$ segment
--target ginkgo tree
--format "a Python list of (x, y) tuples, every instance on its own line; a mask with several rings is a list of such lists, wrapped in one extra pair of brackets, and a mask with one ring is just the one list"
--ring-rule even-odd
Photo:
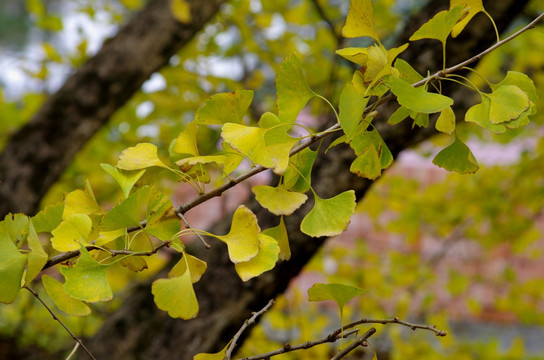
[[(156, 306), (175, 318), (190, 319), (199, 315), (198, 295), (193, 287), (206, 271), (208, 264), (187, 252), (183, 239), (197, 234), (208, 247), (202, 236), (215, 238), (225, 244), (228, 255), (241, 281), (248, 281), (274, 268), (278, 260), (288, 261), (291, 253), (284, 217), (290, 216), (312, 196), (313, 206), (300, 223), (300, 230), (311, 238), (339, 235), (347, 228), (356, 206), (355, 191), (348, 190), (327, 198), (315, 192), (311, 182), (313, 164), (320, 153), (346, 143), (356, 155), (349, 170), (359, 177), (375, 180), (393, 163), (393, 155), (373, 122), (382, 103), (397, 101), (398, 108), (388, 121), (392, 127), (411, 118), (412, 127), (429, 127), (431, 115), (438, 116), (435, 129), (451, 136), (451, 144), (438, 153), (433, 161), (437, 166), (464, 174), (477, 172), (478, 163), (468, 146), (457, 136), (453, 99), (441, 93), (442, 83), (452, 82), (469, 88), (480, 96), (481, 102), (468, 110), (463, 120), (475, 123), (494, 133), (502, 133), (528, 125), (530, 115), (535, 114), (537, 97), (533, 80), (519, 72), (508, 72), (503, 80), (496, 84), (488, 83), (490, 92), (486, 93), (457, 72), (534, 25), (542, 16), (511, 37), (497, 42), (495, 46), (457, 65), (446, 69), (446, 42), (449, 36), (457, 36), (477, 12), (486, 12), (479, 1), (451, 1), (450, 8), (437, 14), (412, 35), (410, 40), (435, 39), (441, 41), (444, 56), (442, 69), (433, 75), (422, 76), (408, 63), (397, 58), (410, 44), (388, 49), (384, 47), (374, 27), (373, 4), (371, 0), (352, 0), (342, 34), (346, 38), (369, 37), (374, 44), (363, 48), (350, 47), (337, 50), (337, 54), (359, 66), (339, 97), (338, 108), (308, 86), (300, 59), (294, 53), (284, 60), (276, 81), (277, 113), (265, 112), (256, 124), (247, 124), (244, 117), (255, 97), (250, 89), (212, 95), (196, 112), (194, 118), (170, 144), (167, 158), (160, 158), (157, 146), (150, 143), (138, 143), (120, 153), (117, 165), (101, 164), (102, 168), (118, 183), (124, 198), (108, 211), (99, 205), (89, 182), (84, 189), (68, 192), (62, 202), (50, 205), (32, 217), (21, 214), (10, 214), (0, 224), (0, 302), (12, 303), (23, 287), (37, 296), (30, 284), (43, 270), (60, 264), (60, 278), (41, 275), (42, 283), (51, 299), (61, 311), (74, 316), (85, 316), (91, 312), (88, 304), (112, 300), (113, 294), (106, 275), (117, 263), (137, 273), (147, 267), (145, 259), (168, 247), (182, 256), (165, 277), (155, 280), (151, 289)], [(277, 226), (261, 230), (256, 216), (246, 205), (240, 205), (234, 213), (229, 233), (215, 234), (190, 227), (184, 216), (187, 211), (237, 185), (254, 175), (269, 169), (278, 177), (277, 186), (257, 185), (252, 188), (256, 201), (271, 213), (279, 217)], [(140, 181), (152, 170), (164, 172), (193, 187), (198, 196), (192, 202), (175, 207), (157, 185)], [(297, 122), (297, 116), (312, 98), (324, 101), (335, 115), (336, 124), (323, 131), (317, 132)], [(339, 284), (317, 284), (309, 290), (309, 301), (335, 300), (342, 314), (343, 304), (364, 290)], [(221, 145), (215, 153), (201, 155), (196, 132), (205, 127), (220, 128)], [(218, 355), (200, 355), (195, 358), (228, 358), (236, 342), (234, 338)], [(311, 150), (310, 146), (329, 136), (337, 136), (328, 149)], [(49, 234), (53, 254), (46, 253), (39, 237), (41, 233)], [(345, 337), (343, 326), (328, 339), (334, 341)], [(304, 129), (305, 135), (295, 136), (294, 127)], [(356, 341), (363, 345), (373, 332)], [(249, 170), (237, 175), (244, 164), (249, 164)], [(206, 191), (206, 184), (220, 184)], [(425, 326), (407, 324), (411, 327), (433, 329)], [(397, 319), (391, 322), (408, 325)], [(346, 356), (344, 351), (334, 358)]]

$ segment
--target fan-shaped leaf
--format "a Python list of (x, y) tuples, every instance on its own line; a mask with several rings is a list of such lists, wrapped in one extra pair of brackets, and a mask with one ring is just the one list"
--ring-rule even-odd
[(289, 260), (291, 256), (291, 252), (289, 244), (288, 235), (283, 216), (280, 216), (280, 223), (278, 226), (267, 229), (262, 232), (262, 233), (275, 239), (278, 243), (280, 249), (279, 256), (279, 260)]
[(215, 236), (220, 240), (227, 244), (230, 259), (234, 263), (248, 261), (257, 255), (259, 248), (259, 242), (258, 235), (260, 232), (260, 228), (257, 222), (257, 219), (254, 213), (244, 205), (240, 205), (235, 212), (233, 216), (231, 228), (228, 234), (223, 236)]
[(342, 30), (342, 36), (348, 38), (367, 36), (370, 37), (379, 42), (378, 36), (374, 28), (373, 8), (373, 4), (371, 0), (351, 0), (350, 6), (345, 25)]
[(314, 194), (315, 201), (314, 208), (304, 217), (300, 228), (302, 232), (312, 237), (331, 236), (337, 235), (341, 233), (347, 228), (351, 216), (354, 212), (356, 203), (355, 200), (355, 194), (353, 190), (349, 190), (337, 195), (333, 198), (325, 199), (320, 198)]
[(303, 204), (307, 200), (307, 196), (305, 194), (288, 191), (282, 186), (274, 187), (263, 185), (253, 186), (252, 191), (255, 195), (258, 202), (272, 213), (276, 215), (290, 215)]
[(77, 316), (85, 316), (91, 314), (91, 309), (85, 304), (81, 301), (73, 298), (66, 293), (63, 288), (63, 284), (57, 281), (57, 280), (46, 274), (44, 274), (41, 279), (45, 289), (47, 293), (52, 300), (59, 309), (65, 313), (70, 315)]
[(200, 124), (217, 125), (222, 125), (228, 122), (237, 123), (241, 123), (244, 115), (253, 100), (253, 91), (249, 90), (239, 90), (234, 92), (216, 94), (207, 99), (204, 105), (197, 110), (195, 117), (196, 122)]
[(62, 252), (80, 249), (80, 242), (87, 243), (92, 227), (92, 222), (88, 215), (81, 214), (72, 214), (61, 222), (58, 227), (53, 230), (52, 233), (51, 243), (54, 249)]
[(438, 153), (433, 160), (433, 163), (438, 166), (450, 171), (454, 171), (462, 174), (475, 173), (479, 168), (476, 159), (468, 147), (456, 137), (454, 142), (450, 145)]
[(440, 94), (427, 92), (424, 88), (420, 87), (417, 88), (413, 87), (405, 81), (395, 77), (391, 77), (391, 90), (397, 97), (399, 104), (413, 111), (420, 113), (425, 113), (429, 114), (439, 112), (453, 104), (453, 100), (450, 98)]
[(278, 255), (280, 250), (278, 243), (274, 238), (261, 233), (259, 236), (259, 250), (258, 254), (247, 262), (239, 262), (235, 264), (235, 270), (243, 281), (247, 281), (250, 279), (260, 275), (265, 272), (273, 269), (278, 259)]
[(150, 143), (140, 143), (135, 146), (126, 149), (120, 154), (117, 168), (125, 170), (139, 170), (154, 166), (158, 167), (169, 168), (158, 158), (157, 151), (157, 147)]

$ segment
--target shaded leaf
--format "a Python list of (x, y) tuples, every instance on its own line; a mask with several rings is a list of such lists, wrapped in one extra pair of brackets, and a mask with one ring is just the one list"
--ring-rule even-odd
[(311, 171), (317, 155), (317, 151), (314, 151), (309, 148), (305, 148), (290, 158), (289, 166), (284, 175), (284, 185), (287, 190), (303, 193), (309, 190), (311, 183)]
[(494, 124), (504, 123), (519, 118), (520, 115), (529, 108), (530, 103), (528, 95), (515, 85), (502, 85), (495, 90), (490, 94), (486, 96), (491, 100), (489, 114), (490, 121)]
[(28, 225), (29, 231), (27, 242), (30, 252), (28, 253), (26, 274), (25, 277), (25, 284), (29, 284), (41, 271), (46, 263), (48, 259), (48, 255), (45, 251), (42, 244), (39, 239), (31, 220)]
[(157, 280), (152, 283), (152, 293), (154, 296), (154, 300), (158, 308), (164, 311), (167, 311), (169, 316), (173, 318), (181, 318), (186, 320), (193, 318), (198, 314), (199, 306), (193, 287), (191, 280), (191, 275), (189, 271), (185, 271), (181, 276)]
[(198, 109), (195, 115), (196, 122), (200, 124), (215, 125), (222, 125), (228, 122), (237, 123), (242, 123), (243, 117), (252, 102), (254, 94), (252, 90), (238, 90), (234, 92), (216, 94), (207, 99), (204, 105)]
[(192, 360), (223, 360), (230, 344), (230, 340), (229, 342), (220, 352), (216, 353), (200, 353), (194, 356)]
[(119, 170), (119, 169), (108, 164), (101, 164), (102, 169), (112, 176), (119, 185), (126, 199), (129, 195), (131, 190), (138, 180), (141, 178), (145, 171), (145, 168), (137, 172), (128, 172), (126, 173)]
[(191, 9), (189, 3), (185, 0), (171, 0), (170, 4), (173, 17), (178, 21), (187, 24), (191, 22)]
[(474, 156), (468, 147), (456, 137), (454, 142), (450, 145), (438, 153), (433, 160), (433, 163), (438, 166), (450, 171), (454, 171), (462, 174), (475, 173), (479, 168), (478, 164)]
[(369, 99), (369, 97), (364, 97), (364, 94), (358, 91), (357, 90), (352, 83), (348, 83), (344, 88), (340, 96), (339, 105), (339, 122), (342, 129), (346, 135), (346, 140), (349, 142), (353, 137), (357, 131), (365, 130), (364, 128), (360, 130), (359, 124), (362, 120), (363, 114)]
[(440, 115), (437, 121), (435, 126), (438, 131), (452, 135), (455, 130), (455, 126), (456, 122), (455, 115), (451, 107), (449, 106), (442, 110)]
[(307, 200), (307, 196), (301, 193), (288, 191), (281, 185), (277, 187), (262, 185), (252, 186), (252, 191), (260, 205), (267, 209), (272, 213), (276, 215), (290, 215), (303, 204)]
[(25, 267), (27, 255), (21, 254), (11, 239), (7, 232), (1, 231), (0, 234), (0, 303), (12, 303), (19, 293), (21, 286), (21, 281)]
[(180, 133), (174, 142), (171, 151), (173, 154), (170, 155), (177, 158), (184, 157), (190, 157), (199, 155), (196, 136), (197, 136), (197, 121), (192, 121), (186, 125), (185, 129)]
[(46, 274), (41, 277), (44, 288), (51, 299), (60, 310), (67, 314), (75, 316), (85, 316), (90, 314), (91, 310), (86, 304), (79, 300), (75, 299), (71, 297), (65, 292), (63, 288), (63, 284), (58, 281), (50, 276)]
[(395, 77), (391, 77), (391, 90), (397, 97), (399, 104), (413, 111), (420, 113), (425, 113), (429, 114), (439, 112), (445, 108), (453, 104), (453, 100), (450, 98), (440, 94), (427, 92), (424, 88), (420, 87), (417, 88), (413, 87), (405, 81)]
[(301, 223), (300, 229), (304, 233), (312, 237), (331, 236), (337, 235), (343, 232), (347, 227), (350, 221), (350, 217), (354, 212), (356, 203), (355, 200), (355, 194), (353, 190), (349, 190), (328, 199), (323, 199), (314, 194), (315, 204), (311, 211), (306, 215)]
[(346, 303), (355, 297), (363, 293), (364, 291), (363, 289), (353, 286), (335, 283), (326, 284), (320, 283), (315, 283), (308, 291), (308, 301), (321, 301), (330, 300), (335, 301), (342, 312), (341, 310)]
[(280, 218), (280, 223), (278, 226), (267, 229), (262, 232), (263, 234), (271, 237), (275, 239), (278, 243), (280, 249), (279, 256), (279, 260), (289, 260), (291, 256), (291, 253), (287, 231), (284, 220), (283, 215)]
[(64, 202), (58, 202), (60, 203), (52, 204), (48, 205), (37, 214), (33, 217), (31, 219), (35, 228), (36, 232), (50, 232), (58, 226), (62, 220), (62, 216), (64, 209)]
[(455, 25), (464, 13), (463, 6), (458, 6), (449, 10), (445, 10), (438, 13), (419, 28), (409, 39), (410, 41), (414, 41), (427, 38), (428, 39), (437, 39), (445, 45), (447, 38)]
[(381, 174), (381, 170), (380, 159), (376, 151), (375, 147), (370, 145), (365, 152), (358, 156), (352, 163), (350, 167), (350, 171), (355, 174), (361, 177), (366, 178), (373, 180), (377, 179)]
[(145, 259), (141, 256), (128, 256), (123, 258), (118, 262), (121, 266), (125, 267), (134, 272), (139, 272), (148, 269), (147, 263)]

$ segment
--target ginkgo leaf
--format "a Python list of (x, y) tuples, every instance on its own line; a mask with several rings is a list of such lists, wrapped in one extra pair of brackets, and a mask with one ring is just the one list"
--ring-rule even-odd
[(179, 232), (181, 227), (181, 223), (177, 217), (172, 217), (159, 220), (161, 221), (156, 221), (150, 224), (145, 227), (145, 232), (155, 237), (160, 240), (164, 241), (168, 241), (172, 240), (176, 238)]
[(129, 196), (130, 192), (136, 183), (142, 176), (145, 172), (145, 168), (137, 172), (123, 172), (119, 170), (119, 169), (108, 164), (101, 164), (102, 169), (112, 176), (119, 185), (126, 199)]
[(185, 158), (180, 160), (176, 161), (176, 165), (183, 169), (188, 166), (191, 167), (197, 164), (204, 164), (215, 163), (221, 167), (229, 161), (228, 157), (224, 155), (208, 155), (204, 156), (197, 156)]
[(197, 121), (192, 121), (186, 125), (185, 129), (179, 134), (174, 143), (170, 151), (173, 152), (177, 158), (182, 157), (187, 157), (198, 156), (199, 153), (198, 150), (196, 137), (197, 133)]
[(336, 283), (331, 283), (327, 284), (321, 283), (315, 283), (312, 287), (308, 289), (308, 301), (322, 301), (331, 300), (336, 302), (341, 312), (342, 312), (342, 309), (346, 303), (355, 297), (363, 293), (364, 291), (363, 289), (353, 286)]
[(477, 13), (482, 12), (486, 13), (481, 0), (450, 0), (450, 9), (460, 6), (466, 10), (466, 15), (459, 20), (453, 27), (451, 33), (453, 38), (457, 37), (462, 31), (468, 23)]
[(32, 218), (32, 221), (35, 228), (36, 232), (50, 232), (58, 226), (62, 220), (62, 215), (64, 211), (64, 202), (58, 202), (60, 203), (52, 204), (48, 205)]
[(113, 294), (106, 277), (107, 270), (109, 266), (99, 263), (93, 259), (84, 246), (80, 246), (80, 251), (81, 254), (74, 266), (70, 267), (61, 267), (61, 272), (64, 276), (66, 280), (64, 286), (64, 290), (67, 294), (76, 299), (88, 302), (92, 302), (107, 301), (112, 299)]
[(102, 219), (100, 225), (100, 230), (108, 231), (115, 230), (132, 226), (139, 226), (141, 220), (140, 216), (142, 207), (149, 202), (150, 186), (144, 186), (139, 189), (105, 214)]
[(217, 353), (200, 353), (194, 356), (192, 360), (223, 360), (230, 344), (230, 340), (229, 342), (222, 350)]
[(27, 255), (20, 253), (8, 234), (7, 232), (0, 231), (0, 303), (12, 303), (19, 293), (21, 286), (21, 281), (25, 267)]
[(500, 82), (496, 84), (490, 84), (491, 89), (494, 91), (504, 85), (514, 85), (518, 87), (525, 93), (526, 93), (530, 100), (535, 103), (537, 102), (538, 98), (534, 81), (525, 74), (519, 72), (513, 71), (508, 71), (504, 79)]
[(395, 125), (401, 122), (405, 119), (410, 116), (410, 115), (413, 111), (404, 106), (400, 106), (390, 117), (387, 122), (392, 125)]
[(368, 59), (368, 48), (348, 47), (349, 48), (344, 48), (336, 50), (335, 53), (339, 55), (352, 62), (361, 66), (366, 66)]
[(276, 166), (268, 151), (264, 139), (264, 135), (267, 130), (256, 127), (252, 127), (233, 123), (227, 123), (222, 127), (222, 131), (221, 135), (225, 141), (229, 143), (232, 147), (248, 157), (251, 161), (268, 168)]
[(223, 151), (223, 155), (228, 159), (223, 165), (223, 172), (228, 175), (236, 169), (244, 159), (244, 156), (237, 151), (232, 148), (225, 140), (222, 145)]
[(366, 130), (363, 128), (361, 129), (359, 125), (362, 119), (363, 114), (369, 99), (369, 97), (364, 97), (364, 94), (358, 91), (357, 90), (352, 83), (348, 83), (341, 93), (339, 103), (339, 123), (346, 136), (346, 141), (350, 141), (357, 131)]
[(289, 260), (291, 256), (291, 253), (287, 231), (284, 220), (283, 215), (280, 218), (280, 223), (278, 226), (266, 229), (262, 233), (275, 239), (280, 247), (279, 258), (281, 260)]
[(235, 264), (235, 269), (240, 278), (244, 281), (248, 281), (252, 278), (256, 277), (269, 270), (273, 269), (278, 259), (278, 255), (280, 250), (278, 243), (274, 238), (260, 233), (259, 236), (259, 250), (258, 254), (247, 262), (240, 262)]
[(191, 9), (189, 3), (185, 0), (171, 0), (170, 4), (173, 17), (178, 21), (187, 24), (191, 22)]
[(449, 134), (451, 135), (455, 130), (455, 126), (456, 122), (455, 115), (451, 107), (449, 106), (442, 110), (440, 115), (438, 119), (435, 126), (438, 131)]
[(317, 151), (314, 151), (309, 148), (306, 148), (290, 158), (289, 166), (284, 175), (284, 185), (287, 190), (303, 193), (309, 190), (311, 183), (311, 171), (314, 163), (317, 157)]
[(237, 123), (242, 123), (243, 117), (252, 102), (254, 94), (252, 90), (238, 90), (234, 92), (216, 94), (207, 99), (204, 105), (199, 108), (195, 115), (196, 122), (200, 124), (215, 125), (222, 125), (228, 122)]
[(260, 205), (267, 209), (272, 213), (276, 215), (290, 215), (303, 204), (304, 204), (307, 199), (306, 195), (301, 193), (288, 191), (281, 185), (277, 187), (262, 185), (252, 186), (252, 191), (255, 195), (256, 200), (258, 201)]
[[(367, 130), (357, 134), (349, 143), (350, 146), (358, 157), (369, 151), (370, 147), (373, 147), (378, 160), (376, 164), (376, 169), (384, 169), (390, 166), (393, 161), (393, 155), (376, 129)], [(363, 164), (369, 161), (374, 161), (374, 155), (370, 156), (367, 154), (365, 160), (360, 159), (355, 167), (361, 169)]]
[(120, 237), (121, 237), (127, 234), (126, 228), (121, 228), (123, 229), (119, 229), (110, 231), (100, 231), (96, 240), (94, 244), (98, 246), (101, 246), (113, 241)]
[(65, 205), (62, 217), (64, 220), (74, 214), (81, 214), (88, 215), (102, 212), (102, 210), (94, 198), (94, 196), (92, 196), (86, 191), (80, 190), (76, 190), (67, 194), (65, 198)]
[(300, 139), (289, 136), (284, 126), (280, 125), (269, 129), (264, 134), (264, 140), (268, 154), (274, 163), (273, 172), (279, 175), (283, 175), (288, 168), (290, 153), (293, 146), (300, 141)]
[(355, 174), (361, 177), (366, 178), (373, 180), (377, 179), (381, 174), (381, 170), (382, 170), (379, 157), (374, 146), (369, 146), (367, 150), (356, 158), (352, 163), (350, 167), (350, 171)]
[(342, 30), (342, 36), (348, 38), (362, 37), (365, 36), (370, 37), (379, 42), (379, 38), (374, 28), (373, 8), (373, 4), (371, 0), (351, 0), (349, 11), (346, 20), (346, 22)]
[(496, 134), (501, 134), (505, 132), (507, 128), (506, 128), (505, 124), (493, 124), (490, 120), (489, 111), (491, 102), (488, 98), (484, 96), (481, 103), (473, 106), (466, 112), (465, 117), (465, 122), (472, 122), (477, 124), (491, 131)]
[(73, 298), (66, 294), (63, 288), (63, 284), (58, 281), (50, 276), (46, 274), (41, 277), (44, 288), (51, 299), (60, 310), (67, 314), (75, 316), (85, 316), (90, 314), (91, 310), (86, 304), (79, 300)]
[(44, 249), (42, 244), (39, 239), (31, 220), (28, 224), (29, 229), (29, 233), (27, 239), (27, 243), (30, 250), (28, 254), (27, 262), (27, 266), (25, 278), (25, 284), (29, 284), (41, 271), (48, 260), (48, 256)]
[(61, 222), (58, 227), (54, 229), (51, 233), (53, 236), (51, 239), (51, 244), (55, 250), (62, 252), (80, 249), (80, 242), (84, 243), (88, 243), (88, 239), (92, 228), (92, 222), (89, 216), (82, 214), (73, 214)]
[(158, 308), (164, 311), (167, 311), (169, 316), (173, 318), (180, 318), (186, 320), (196, 317), (198, 313), (199, 307), (192, 283), (191, 279), (191, 275), (189, 271), (185, 271), (181, 276), (157, 280), (152, 283), (152, 293), (154, 296), (154, 301)]
[(279, 118), (282, 123), (290, 124), (294, 123), (300, 111), (304, 108), (306, 104), (315, 94), (308, 85), (303, 75), (301, 62), (295, 54), (292, 54), (284, 60), (277, 78), (276, 86), (277, 88), (277, 101), (279, 112)]
[(409, 63), (404, 60), (399, 58), (400, 59), (396, 59), (394, 67), (399, 71), (399, 77), (404, 80), (410, 84), (416, 83), (423, 79), (423, 76), (418, 73)]
[(419, 28), (409, 39), (410, 41), (414, 41), (427, 38), (428, 39), (435, 39), (440, 41), (444, 45), (445, 45), (447, 38), (455, 25), (464, 13), (463, 6), (458, 6), (449, 10), (445, 10), (438, 13)]
[(520, 115), (529, 108), (530, 103), (528, 95), (515, 85), (502, 85), (495, 90), (490, 94), (485, 95), (491, 100), (489, 114), (490, 121), (494, 124), (504, 123), (519, 118)]
[(349, 190), (328, 199), (323, 199), (314, 194), (315, 203), (313, 208), (302, 220), (300, 228), (302, 232), (312, 237), (331, 236), (337, 235), (343, 232), (347, 227), (350, 221), (350, 217), (354, 212), (356, 203), (355, 200), (355, 194), (353, 190)]
[(7, 233), (10, 238), (15, 245), (19, 249), (25, 243), (28, 236), (29, 229), (28, 227), (29, 219), (27, 215), (21, 214), (12, 214), (10, 213), (5, 216), (4, 220), (0, 222), (0, 232)]
[(178, 261), (170, 271), (168, 274), (168, 278), (182, 276), (187, 269), (187, 265), (189, 267), (189, 271), (191, 275), (191, 281), (193, 284), (199, 281), (201, 277), (207, 269), (207, 263), (183, 251), (183, 258)]
[(154, 166), (158, 167), (169, 168), (158, 158), (157, 151), (157, 147), (150, 143), (140, 143), (135, 146), (126, 149), (120, 154), (117, 166), (118, 168), (124, 170), (139, 170)]
[(125, 267), (134, 272), (139, 272), (149, 268), (148, 267), (146, 260), (141, 256), (129, 256), (123, 258), (119, 260), (119, 264), (124, 267)]
[(433, 160), (433, 163), (438, 166), (450, 171), (454, 171), (462, 174), (475, 173), (479, 168), (478, 164), (474, 156), (468, 147), (456, 137), (454, 142), (450, 145), (438, 153)]
[(223, 236), (213, 235), (227, 244), (229, 255), (229, 257), (233, 263), (248, 261), (254, 257), (259, 252), (259, 243), (258, 234), (261, 232), (255, 214), (248, 208), (244, 205), (240, 205), (234, 213), (230, 230), (228, 234)]
[(396, 97), (397, 95), (397, 101), (403, 106), (413, 111), (420, 113), (425, 113), (429, 114), (439, 112), (445, 108), (453, 104), (453, 100), (450, 98), (440, 94), (427, 92), (423, 87), (413, 87), (405, 81), (399, 78), (391, 77), (391, 90)]

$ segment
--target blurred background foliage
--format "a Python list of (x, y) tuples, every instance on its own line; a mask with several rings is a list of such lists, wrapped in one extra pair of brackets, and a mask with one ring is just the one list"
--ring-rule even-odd
[[(451, 332), (446, 338), (435, 339), (433, 334), (387, 325), (372, 342), (382, 359), (426, 358), (455, 359), (544, 359), (544, 349), (536, 337), (544, 333), (544, 278), (543, 251), (544, 155), (543, 126), (544, 102), (540, 100), (531, 124), (507, 135), (494, 135), (473, 126), (460, 126), (482, 167), (475, 175), (467, 176), (446, 173), (430, 164), (437, 145), (445, 141), (439, 136), (400, 157), (400, 161), (378, 181), (359, 205), (359, 212), (346, 234), (331, 240), (258, 326), (242, 349), (242, 355), (261, 353), (281, 346), (322, 337), (340, 325), (335, 308), (307, 302), (306, 290), (314, 281), (351, 283), (367, 290), (344, 310), (346, 322), (360, 318), (400, 318), (429, 323)], [(99, 168), (100, 163), (115, 164), (120, 150), (143, 141), (155, 143), (166, 157), (168, 146), (208, 96), (215, 93), (247, 88), (255, 90), (255, 99), (247, 119), (254, 122), (264, 111), (275, 111), (275, 75), (283, 59), (293, 51), (300, 55), (311, 88), (336, 102), (342, 84), (351, 76), (352, 66), (333, 54), (341, 45), (366, 46), (365, 39), (346, 40), (338, 37), (350, 2), (346, 0), (232, 0), (222, 7), (220, 14), (187, 46), (170, 60), (170, 65), (157, 72), (86, 146), (43, 201), (43, 205), (62, 199), (64, 193), (83, 186), (85, 179), (89, 179), (100, 203), (114, 205), (120, 194), (113, 180)], [(3, 0), (0, 9), (0, 148), (17, 128), (30, 119), (50, 92), (54, 92), (69, 73), (94, 53), (129, 15), (143, 6), (144, 0)], [(16, 339), (18, 346), (34, 351), (56, 352), (72, 341), (29, 294), (22, 294), (14, 305), (0, 307), (0, 337)], [(491, 82), (499, 82), (507, 69), (525, 72), (535, 81), (540, 98), (544, 99), (544, 27), (540, 26), (482, 59), (476, 70)], [(393, 44), (405, 21), (426, 3), (420, 0), (380, 0), (375, 2), (376, 27), (386, 46)], [(83, 318), (60, 316), (76, 333), (89, 337), (120, 300), (115, 300), (101, 307), (94, 307), (93, 315)], [(167, 259), (158, 257), (149, 260), (149, 271), (135, 275), (123, 269), (110, 273), (110, 285), (119, 292), (129, 292), (133, 280), (151, 275)], [(201, 154), (215, 152), (219, 129), (209, 129), (199, 132)], [(329, 358), (331, 347), (324, 346), (288, 355), (283, 358), (312, 359)], [(533, 0), (509, 32), (529, 22), (544, 6), (543, 0)], [(326, 108), (318, 101), (310, 103), (307, 110), (315, 127), (325, 118)], [(160, 187), (174, 195), (177, 184), (165, 178)], [(485, 88), (485, 84), (476, 74), (471, 80)]]

